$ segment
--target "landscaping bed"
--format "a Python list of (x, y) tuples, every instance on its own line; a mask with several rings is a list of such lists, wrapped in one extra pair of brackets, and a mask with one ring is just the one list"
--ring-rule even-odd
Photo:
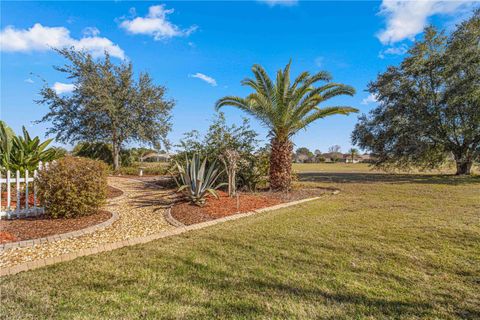
[(186, 225), (194, 224), (212, 220), (240, 213), (243, 213), (288, 202), (319, 196), (332, 191), (328, 189), (318, 188), (312, 188), (308, 189), (296, 189), (288, 193), (280, 192), (272, 192), (266, 191), (255, 193), (239, 193), (238, 202), (236, 197), (229, 197), (228, 194), (222, 191), (218, 191), (219, 199), (209, 195), (206, 204), (202, 207), (190, 203), (185, 201), (174, 205), (171, 209), (170, 215), (178, 221)]
[(107, 211), (100, 211), (92, 215), (75, 218), (67, 218), (53, 219), (45, 216), (6, 220), (0, 220), (0, 244), (47, 237), (53, 235), (66, 233), (82, 229), (99, 224), (107, 220), (111, 217), (111, 213)]
[[(94, 214), (75, 218), (65, 218), (53, 219), (49, 217), (43, 216), (6, 220), (0, 220), (0, 244), (40, 238), (74, 231), (90, 227), (99, 224), (108, 220), (112, 215), (110, 212), (102, 210)], [(120, 196), (124, 193), (116, 188), (109, 186), (107, 196), (110, 199)]]

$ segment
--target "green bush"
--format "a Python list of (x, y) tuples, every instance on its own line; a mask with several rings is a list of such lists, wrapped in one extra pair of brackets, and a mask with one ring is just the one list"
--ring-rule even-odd
[(48, 169), (40, 170), (37, 178), (38, 192), (39, 198), (42, 204), (45, 208), (46, 215), (55, 218), (69, 218), (89, 215), (97, 212), (100, 207), (104, 204), (107, 192), (107, 165), (101, 161), (91, 160), (91, 159), (67, 156), (49, 165)]

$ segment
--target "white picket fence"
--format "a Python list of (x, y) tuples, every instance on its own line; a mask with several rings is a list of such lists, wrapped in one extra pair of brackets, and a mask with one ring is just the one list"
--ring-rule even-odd
[[(26, 217), (37, 216), (44, 213), (44, 208), (39, 205), (37, 194), (37, 188), (35, 182), (38, 170), (34, 170), (33, 175), (27, 170), (24, 171), (23, 177), (21, 177), (21, 172), (17, 170), (14, 175), (9, 169), (4, 177), (0, 171), (0, 219), (8, 219)], [(29, 203), (29, 196), (33, 190), (33, 207)], [(38, 171), (43, 168), (42, 163), (39, 163)], [(6, 200), (4, 197), (5, 189), (6, 191)], [(24, 199), (22, 202), (22, 193), (24, 195)], [(43, 167), (48, 168), (48, 163)], [(15, 190), (15, 195), (11, 192)], [(14, 200), (16, 204), (12, 204)]]

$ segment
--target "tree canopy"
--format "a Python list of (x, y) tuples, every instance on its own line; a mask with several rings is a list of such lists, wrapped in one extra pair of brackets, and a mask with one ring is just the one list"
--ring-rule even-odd
[(150, 143), (156, 148), (168, 144), (167, 135), (171, 128), (170, 113), (175, 103), (171, 100), (165, 98), (165, 87), (154, 84), (148, 73), (141, 73), (135, 81), (132, 64), (128, 62), (117, 64), (112, 63), (109, 54), (105, 51), (105, 58), (94, 60), (88, 52), (65, 48), (56, 51), (68, 61), (66, 65), (53, 67), (58, 71), (64, 74), (74, 85), (73, 93), (62, 95), (58, 94), (46, 84), (40, 91), (41, 98), (37, 102), (48, 106), (50, 110), (39, 122), (51, 122), (51, 126), (46, 133), (55, 135), (56, 140), (65, 143), (72, 143), (82, 141), (101, 141), (111, 144), (114, 168), (118, 169), (120, 164), (119, 157), (121, 148), (124, 143), (136, 141)]
[(476, 11), (470, 19), (462, 23), (448, 36), (433, 27), (426, 28), (424, 38), (413, 45), (403, 62), (398, 66), (391, 66), (369, 85), (369, 91), (377, 98), (378, 106), (367, 115), (362, 115), (352, 135), (353, 142), (363, 148), (372, 152), (377, 166), (403, 168), (413, 166), (428, 168), (439, 166), (449, 155), (453, 155), (457, 165), (457, 174), (469, 174), (472, 164), (480, 156), (480, 11)]

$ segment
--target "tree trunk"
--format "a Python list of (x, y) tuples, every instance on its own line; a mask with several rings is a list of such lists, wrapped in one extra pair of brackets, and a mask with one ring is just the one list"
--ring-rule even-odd
[(473, 164), (473, 160), (471, 156), (463, 154), (455, 154), (454, 157), (456, 162), (456, 166), (457, 172), (456, 170), (456, 175), (470, 175), (471, 173), (471, 169)]
[(457, 167), (456, 175), (470, 175), (473, 162), (470, 160), (456, 160), (456, 169)]
[(119, 170), (120, 166), (119, 157), (120, 147), (115, 144), (117, 143), (113, 143), (112, 146), (113, 165), (113, 168), (115, 172)]
[(270, 188), (274, 190), (279, 190), (286, 191), (290, 189), (291, 183), (292, 152), (293, 148), (293, 144), (288, 139), (284, 141), (273, 138), (271, 141), (270, 170)]

